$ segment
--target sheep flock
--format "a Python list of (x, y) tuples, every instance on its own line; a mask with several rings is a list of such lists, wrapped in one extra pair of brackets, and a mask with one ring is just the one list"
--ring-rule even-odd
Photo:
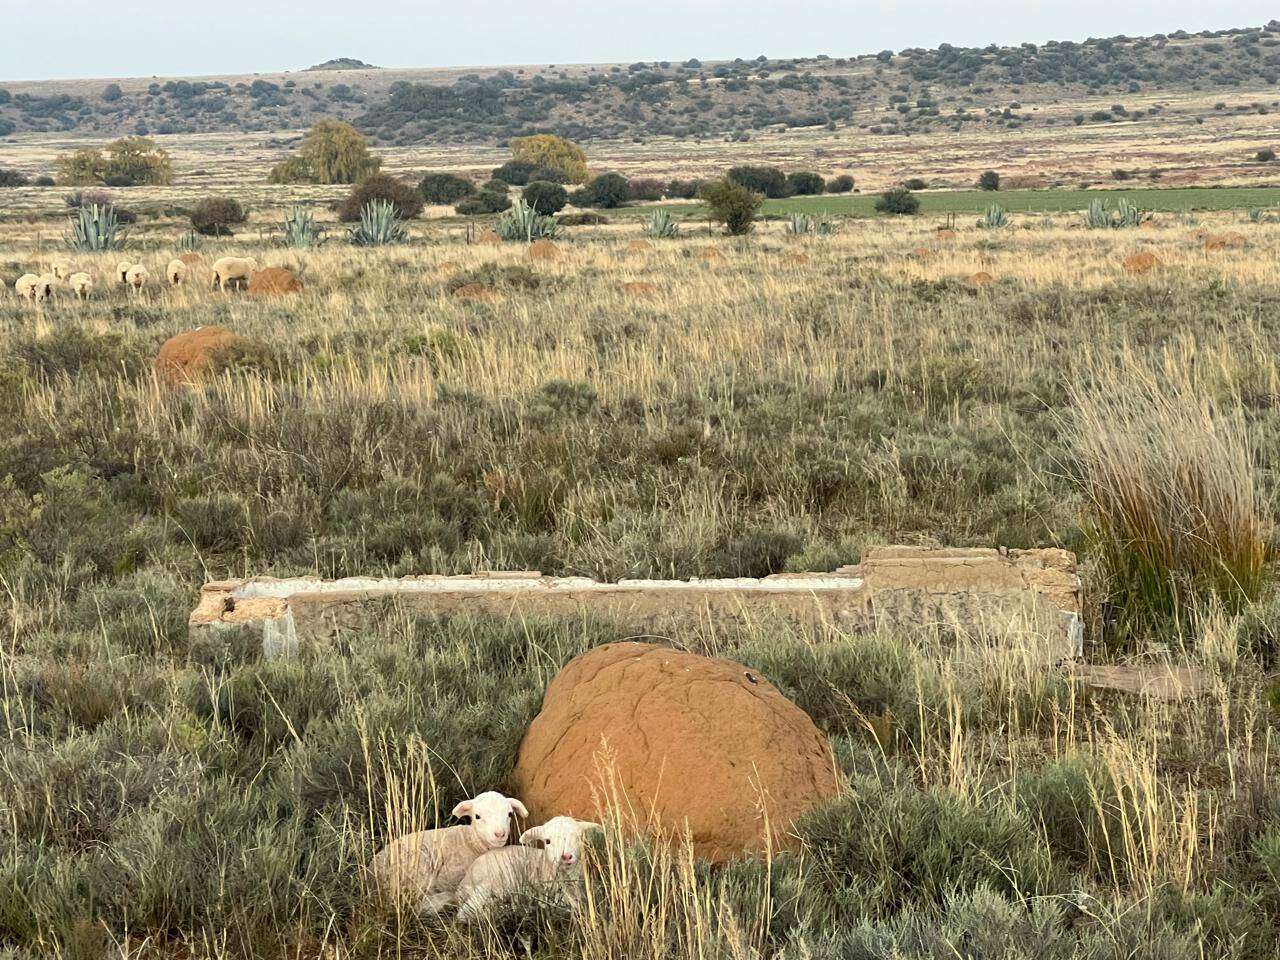
[(568, 895), (571, 900), (587, 832), (600, 829), (598, 824), (560, 815), (520, 834), (518, 844), (509, 844), (512, 820), (529, 816), (521, 801), (490, 790), (459, 804), (452, 811), (454, 817), (470, 819), (468, 824), (424, 830), (396, 839), (377, 853), (371, 864), (372, 877), (381, 891), (424, 915), (437, 915), (454, 906), (460, 919), (471, 920), (496, 903), (527, 887)]
[[(91, 299), (100, 285), (93, 273), (77, 269), (69, 260), (57, 260), (35, 272), (25, 273), (14, 282), (13, 289), (19, 299), (41, 304), (53, 302), (62, 297), (83, 301)], [(203, 266), (203, 259), (194, 254), (185, 254), (171, 260), (153, 276), (152, 270), (145, 264), (130, 260), (121, 260), (116, 266), (107, 286), (121, 287), (134, 296), (139, 296), (158, 283), (176, 289), (188, 283)], [(209, 270), (212, 290), (247, 289), (253, 275), (261, 270), (256, 258), (222, 257), (213, 262)]]

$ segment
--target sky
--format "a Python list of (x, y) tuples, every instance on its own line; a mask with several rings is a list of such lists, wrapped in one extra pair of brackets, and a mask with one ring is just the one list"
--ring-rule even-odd
[(885, 0), (521, 0), (446, 3), (385, 0), (239, 0), (233, 3), (144, 0), (0, 0), (0, 80), (188, 76), (293, 70), (342, 55), (392, 67), (608, 62), (828, 55), (841, 56), (909, 47), (1003, 44), (1261, 25), (1280, 13), (1275, 2), (1183, 0)]

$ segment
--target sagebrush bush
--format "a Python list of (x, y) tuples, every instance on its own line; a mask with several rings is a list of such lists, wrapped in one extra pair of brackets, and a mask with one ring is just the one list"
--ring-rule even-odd
[(757, 214), (763, 202), (763, 195), (725, 177), (725, 179), (704, 184), (701, 189), (700, 197), (709, 207), (711, 218), (716, 222), (723, 224), (726, 233), (732, 236), (740, 236), (751, 232)]
[(429, 204), (451, 205), (475, 193), (475, 187), (468, 178), (446, 173), (427, 173), (419, 183), (419, 190), (425, 202)]
[(424, 204), (423, 195), (409, 183), (386, 174), (375, 174), (358, 182), (343, 201), (338, 212), (339, 221), (346, 223), (354, 223), (360, 220), (362, 213), (371, 202), (384, 201), (391, 204), (397, 216), (402, 219), (413, 219), (421, 214)]
[(199, 201), (190, 214), (191, 227), (198, 233), (205, 236), (229, 236), (234, 232), (234, 228), (246, 222), (249, 214), (236, 199), (224, 197), (210, 197)]

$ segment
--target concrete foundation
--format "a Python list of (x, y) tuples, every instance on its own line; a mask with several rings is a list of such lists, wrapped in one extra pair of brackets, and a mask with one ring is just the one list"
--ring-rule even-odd
[(860, 563), (828, 573), (784, 574), (758, 579), (599, 582), (583, 578), (552, 578), (533, 572), (492, 572), (463, 576), (420, 576), (397, 579), (351, 578), (338, 580), (254, 578), (206, 583), (189, 622), (193, 635), (244, 626), (261, 632), (268, 656), (288, 655), (302, 643), (327, 638), (344, 629), (359, 629), (371, 615), (371, 605), (393, 601), (416, 615), (476, 614), (522, 618), (593, 616), (623, 621), (645, 631), (670, 634), (706, 626), (729, 627), (776, 620), (804, 627), (829, 625), (842, 629), (951, 629), (988, 638), (994, 643), (1027, 643), (1036, 636), (1051, 660), (1078, 657), (1081, 643), (1080, 586), (1074, 555), (1062, 550), (935, 549), (885, 546), (866, 551)]

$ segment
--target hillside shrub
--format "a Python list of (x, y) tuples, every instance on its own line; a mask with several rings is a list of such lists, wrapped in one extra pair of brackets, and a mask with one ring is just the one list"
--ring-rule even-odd
[(982, 173), (978, 179), (977, 184), (978, 188), (984, 191), (997, 191), (1000, 189), (1001, 179), (999, 174), (991, 169)]
[(234, 227), (247, 222), (247, 212), (235, 198), (217, 197), (209, 197), (200, 201), (192, 211), (190, 219), (193, 230), (204, 236), (228, 236), (234, 233)]
[(360, 220), (364, 211), (372, 201), (381, 200), (391, 203), (398, 219), (413, 219), (421, 214), (424, 204), (422, 193), (407, 182), (385, 174), (374, 174), (362, 180), (354, 186), (339, 208), (339, 221), (346, 223), (354, 223)]
[(672, 179), (667, 186), (667, 197), (675, 199), (692, 199), (696, 197), (701, 182), (694, 180)]
[(723, 224), (728, 235), (739, 236), (752, 232), (754, 221), (764, 199), (761, 194), (726, 177), (703, 185), (699, 196), (709, 207), (712, 221)]
[(562, 171), (571, 183), (584, 183), (588, 177), (585, 153), (576, 145), (564, 138), (547, 133), (511, 139), (512, 160), (530, 164), (529, 173), (540, 167), (549, 167)]
[(787, 175), (786, 189), (792, 195), (801, 196), (816, 195), (824, 193), (826, 185), (821, 175), (808, 171), (798, 171)]
[(427, 173), (420, 182), (418, 189), (426, 203), (440, 205), (452, 205), (476, 192), (474, 185), (467, 178), (447, 173)]
[(1273, 162), (1276, 158), (1276, 154), (1274, 150), (1270, 148), (1265, 148), (1256, 152), (1255, 159), (1258, 162)]
[(853, 190), (855, 185), (855, 181), (853, 177), (847, 174), (837, 176), (827, 181), (825, 188), (826, 192), (833, 194), (847, 193)]
[(562, 185), (568, 185), (571, 181), (568, 174), (562, 170), (554, 167), (541, 166), (533, 168), (528, 177), (530, 183), (535, 182), (544, 182)]
[(531, 176), (536, 167), (532, 162), (511, 160), (492, 170), (492, 179), (497, 179), (514, 186), (526, 186), (530, 181)]
[(509, 208), (512, 202), (505, 185), (499, 186), (497, 182), (491, 181), (482, 187), (479, 191), (455, 204), (454, 209), (457, 214), (471, 216), (499, 213)]
[(633, 178), (628, 181), (628, 198), (633, 201), (655, 201), (660, 200), (665, 196), (666, 186), (662, 181), (652, 178)]
[(607, 216), (591, 211), (582, 211), (559, 216), (559, 223), (563, 226), (594, 226), (607, 225), (610, 221)]
[(927, 189), (928, 185), (927, 181), (919, 177), (907, 179), (902, 185), (906, 190), (913, 191), (917, 191)]
[(28, 178), (18, 170), (7, 168), (0, 168), (0, 187), (9, 187), (7, 188), (27, 186), (30, 182)]
[(568, 194), (564, 187), (558, 184), (542, 181), (534, 181), (524, 188), (522, 195), (524, 202), (540, 215), (549, 215), (557, 213), (567, 205), (568, 199)]
[(583, 187), (574, 193), (572, 199), (575, 206), (581, 206), (611, 209), (623, 206), (628, 201), (629, 193), (627, 180), (619, 173), (607, 173), (595, 177)]
[(880, 213), (896, 215), (914, 215), (919, 211), (920, 203), (919, 198), (908, 188), (891, 188), (880, 195), (875, 204), (875, 210)]

